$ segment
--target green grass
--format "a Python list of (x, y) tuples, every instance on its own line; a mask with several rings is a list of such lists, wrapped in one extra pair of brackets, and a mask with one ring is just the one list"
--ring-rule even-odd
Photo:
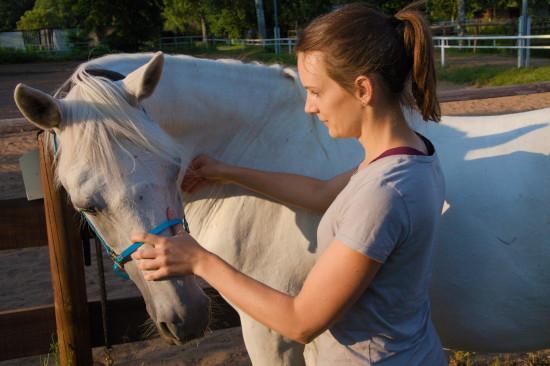
[(479, 87), (487, 87), (508, 85), (523, 84), (550, 81), (550, 66), (546, 66), (534, 67), (526, 69), (518, 69), (513, 67), (498, 65), (477, 65), (475, 66), (464, 66), (456, 67), (438, 68), (437, 72), (438, 80), (450, 82), (457, 84), (468, 85)]

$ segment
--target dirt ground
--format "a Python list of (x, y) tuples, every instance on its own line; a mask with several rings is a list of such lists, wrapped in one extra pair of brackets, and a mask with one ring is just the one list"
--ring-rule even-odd
[[(12, 95), (15, 85), (19, 82), (23, 82), (46, 91), (51, 91), (59, 86), (78, 64), (73, 62), (57, 63), (14, 65), (0, 65), (0, 132), (0, 154), (0, 199), (11, 199), (25, 196), (18, 160), (22, 154), (36, 147), (36, 132), (17, 129), (18, 123), (8, 119), (20, 117), (13, 102)], [(205, 366), (224, 365), (250, 365), (240, 333), (240, 327), (213, 332), (199, 341), (194, 341), (182, 347), (165, 345), (158, 339), (115, 346), (113, 353), (116, 365), (201, 365)], [(0, 251), (0, 310), (4, 310), (48, 304), (53, 302), (52, 298), (47, 247)], [(443, 115), (486, 115), (505, 114), (550, 107), (550, 92), (523, 96), (498, 98), (446, 103), (442, 105)], [(139, 295), (133, 284), (120, 280), (112, 273), (110, 264), (105, 258), (108, 298), (119, 298)], [(550, 365), (550, 351), (523, 355), (502, 356), (500, 365)], [(461, 354), (453, 356), (451, 363), (455, 365), (467, 364), (486, 365), (492, 363), (497, 355), (477, 355)], [(96, 281), (95, 266), (87, 268), (88, 299), (98, 299), (99, 290)], [(0, 366), (31, 365), (40, 365), (40, 356), (1, 362)], [(100, 347), (94, 350), (95, 365), (102, 365), (103, 351)], [(442, 89), (456, 89), (457, 85), (441, 84)], [(15, 128), (1, 130), (8, 125)]]

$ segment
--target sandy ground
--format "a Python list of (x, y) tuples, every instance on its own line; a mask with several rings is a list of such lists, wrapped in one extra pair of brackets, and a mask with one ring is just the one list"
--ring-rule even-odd
[[(112, 354), (116, 365), (202, 365), (207, 366), (222, 365), (250, 365), (238, 327), (214, 332), (199, 341), (193, 341), (182, 347), (166, 345), (159, 339), (115, 346)], [(47, 247), (0, 251), (0, 310), (5, 310), (53, 303), (52, 296)], [(18, 81), (23, 81), (46, 90), (54, 90), (70, 73), (77, 63), (59, 63), (57, 64), (36, 64), (13, 66), (0, 65), (0, 123), (6, 122), (1, 119), (20, 117), (13, 104), (11, 95), (14, 87)], [(9, 199), (25, 196), (18, 160), (22, 154), (36, 148), (36, 131), (13, 132), (7, 133), (0, 133), (0, 199)], [(488, 99), (446, 103), (442, 105), (443, 115), (484, 115), (505, 114), (541, 108), (550, 107), (550, 92), (525, 96)], [(113, 274), (109, 260), (105, 258), (108, 298), (120, 298), (138, 295), (137, 289), (132, 283), (120, 280)], [(543, 360), (537, 365), (550, 365), (550, 351), (536, 354), (519, 356), (515, 354), (509, 364), (528, 365), (529, 359)], [(86, 277), (89, 299), (98, 299), (99, 292), (96, 277), (96, 268), (93, 262), (86, 270)], [(0, 366), (31, 365), (39, 365), (44, 356), (0, 362)], [(94, 349), (94, 359), (97, 365), (103, 364), (103, 349)], [(475, 364), (483, 365), (494, 359), (495, 355), (483, 355)], [(453, 89), (457, 86), (442, 84), (443, 89)], [(453, 365), (463, 364), (454, 358)], [(466, 354), (465, 359), (473, 356)]]

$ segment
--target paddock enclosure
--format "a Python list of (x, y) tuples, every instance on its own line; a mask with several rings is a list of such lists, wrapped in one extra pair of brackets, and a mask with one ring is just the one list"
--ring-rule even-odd
[[(76, 333), (81, 332), (84, 339), (82, 347), (86, 349), (104, 344), (100, 300), (88, 301), (84, 281), (84, 262), (90, 262), (95, 254), (93, 244), (83, 244), (78, 219), (63, 196), (56, 198), (57, 211), (48, 211), (48, 204), (42, 200), (28, 201), (24, 198), (13, 198), (0, 201), (0, 249), (12, 253), (17, 250), (48, 246), (48, 238), (60, 231), (53, 226), (56, 219), (67, 227), (67, 234), (62, 234), (68, 237), (76, 258), (82, 258), (76, 265), (78, 275), (74, 284), (79, 300), (71, 300), (68, 311), (77, 320)], [(52, 340), (52, 334), (56, 334), (56, 308), (52, 305), (41, 305), (16, 309), (5, 309), (0, 306), (0, 361), (27, 356), (48, 353)], [(109, 337), (112, 344), (118, 344), (143, 339), (141, 326), (148, 318), (143, 300), (137, 296), (127, 298), (112, 298), (108, 299)], [(442, 101), (456, 101), (545, 92), (550, 91), (550, 82), (521, 88), (497, 88), (490, 90), (456, 91), (441, 95)], [(213, 290), (206, 290), (216, 303), (215, 308), (219, 310), (215, 315), (211, 329), (219, 329), (238, 325), (238, 318), (232, 309), (227, 306)], [(29, 131), (32, 127), (20, 120), (12, 126), (14, 132), (20, 129)], [(91, 275), (95, 275), (95, 268), (90, 268)], [(52, 228), (46, 229), (47, 221)], [(89, 361), (80, 361), (83, 365)], [(10, 276), (18, 276), (17, 272)], [(57, 264), (57, 268), (64, 266)], [(0, 124), (0, 133), (3, 132)], [(106, 266), (110, 263), (107, 259)]]

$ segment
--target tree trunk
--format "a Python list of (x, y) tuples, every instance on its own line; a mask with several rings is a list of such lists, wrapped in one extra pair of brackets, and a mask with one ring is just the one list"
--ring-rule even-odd
[(258, 27), (259, 38), (264, 39), (266, 38), (266, 29), (264, 11), (263, 0), (255, 0), (256, 10), (257, 15)]
[(205, 16), (201, 14), (200, 16), (202, 35), (202, 40), (206, 48), (207, 47), (208, 49), (208, 44), (207, 29)]
[(457, 7), (458, 27), (457, 32), (459, 36), (460, 36), (464, 35), (465, 31), (464, 32), (465, 12), (465, 6), (466, 0), (457, 0)]

